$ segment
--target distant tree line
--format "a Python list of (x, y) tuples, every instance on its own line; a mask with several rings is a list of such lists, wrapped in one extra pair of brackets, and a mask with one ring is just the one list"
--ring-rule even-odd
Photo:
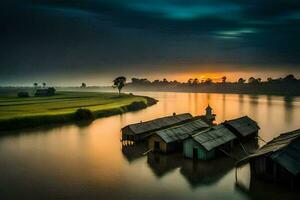
[(150, 81), (145, 78), (132, 78), (130, 83), (127, 83), (126, 86), (129, 89), (155, 91), (168, 91), (191, 92), (205, 92), (228, 93), (235, 93), (258, 94), (264, 94), (287, 95), (300, 95), (300, 79), (296, 79), (294, 75), (290, 74), (285, 77), (276, 79), (268, 78), (265, 82), (260, 78), (251, 77), (247, 80), (243, 78), (239, 78), (236, 82), (227, 82), (227, 77), (225, 76), (221, 77), (221, 82), (214, 82), (210, 77), (204, 80), (200, 80), (196, 78), (192, 79), (193, 78), (188, 79), (187, 82), (169, 81), (167, 79)]
[[(39, 86), (39, 85), (36, 81), (34, 84), (33, 82), (33, 87), (36, 88), (40, 87)], [(42, 84), (43, 89), (44, 88), (46, 88), (46, 84), (47, 85), (44, 81)]]

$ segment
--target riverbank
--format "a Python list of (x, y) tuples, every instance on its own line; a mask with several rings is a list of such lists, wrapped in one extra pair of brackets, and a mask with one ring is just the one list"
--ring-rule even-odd
[(82, 117), (78, 115), (78, 109), (85, 110), (93, 116), (88, 119), (106, 117), (132, 111), (136, 111), (147, 107), (156, 104), (157, 100), (149, 97), (141, 96), (137, 96), (129, 94), (123, 94), (119, 96), (115, 93), (78, 92), (67, 92), (59, 91), (54, 96), (42, 97), (34, 97), (20, 98), (13, 94), (5, 95), (1, 95), (0, 100), (0, 131), (5, 131), (26, 128), (30, 128), (44, 125), (79, 121)]

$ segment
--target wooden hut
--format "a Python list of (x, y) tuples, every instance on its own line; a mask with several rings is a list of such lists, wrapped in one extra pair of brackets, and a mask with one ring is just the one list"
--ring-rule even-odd
[(39, 97), (48, 96), (52, 96), (54, 95), (56, 90), (55, 89), (54, 87), (51, 87), (47, 88), (37, 89), (35, 93), (35, 96)]
[(249, 117), (248, 116), (244, 116), (239, 118), (230, 120), (223, 122), (224, 125), (232, 132), (237, 136), (239, 140), (245, 141), (251, 138), (253, 138), (257, 136), (258, 135), (258, 131), (260, 128), (257, 123), (257, 122), (253, 120)]
[(199, 131), (208, 128), (209, 126), (207, 123), (203, 122), (203, 120), (199, 118), (194, 118), (193, 120), (180, 125), (158, 131), (156, 132), (149, 138), (148, 143), (149, 149), (153, 149), (155, 151), (166, 153), (182, 150), (182, 141), (197, 131)]
[(216, 126), (215, 126), (203, 131), (197, 133), (184, 140), (183, 145), (183, 152), (185, 157), (190, 158), (202, 160), (208, 160), (213, 158), (221, 152), (227, 151), (231, 149), (233, 145), (233, 141), (237, 138), (228, 128), (221, 124)]
[(122, 140), (128, 140), (136, 142), (139, 142), (144, 140), (150, 136), (153, 132), (179, 124), (189, 120), (193, 118), (192, 114), (187, 113), (183, 113), (185, 114), (174, 115), (160, 118), (148, 121), (129, 125), (123, 128), (122, 129)]
[(281, 181), (290, 182), (292, 186), (296, 183), (299, 184), (300, 174), (300, 129), (294, 131), (282, 134), (269, 142), (261, 148), (255, 153), (243, 159), (236, 164), (239, 166), (249, 162), (250, 163), (251, 175), (257, 177), (261, 177), (265, 179), (276, 181)]

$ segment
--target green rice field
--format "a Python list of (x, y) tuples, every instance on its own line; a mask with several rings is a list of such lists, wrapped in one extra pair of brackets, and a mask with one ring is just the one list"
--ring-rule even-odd
[(151, 99), (147, 97), (137, 96), (126, 94), (119, 95), (115, 93), (78, 92), (57, 92), (54, 96), (42, 97), (23, 97), (25, 98), (16, 97), (16, 95), (10, 94), (0, 95), (0, 130), (20, 128), (25, 127), (29, 127), (46, 123), (55, 123), (67, 121), (73, 121), (75, 111), (80, 108), (88, 109), (97, 117), (110, 116), (110, 115), (123, 113), (128, 111), (141, 109), (146, 107)]

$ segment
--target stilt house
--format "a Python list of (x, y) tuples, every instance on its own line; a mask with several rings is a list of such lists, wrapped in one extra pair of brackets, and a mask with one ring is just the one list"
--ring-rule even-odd
[(240, 166), (248, 162), (250, 163), (251, 175), (257, 177), (259, 177), (270, 180), (275, 181), (289, 182), (293, 187), (295, 184), (299, 185), (300, 177), (300, 129), (294, 131), (282, 134), (269, 142), (261, 148), (254, 154), (249, 156), (242, 160), (237, 163), (237, 166)]

